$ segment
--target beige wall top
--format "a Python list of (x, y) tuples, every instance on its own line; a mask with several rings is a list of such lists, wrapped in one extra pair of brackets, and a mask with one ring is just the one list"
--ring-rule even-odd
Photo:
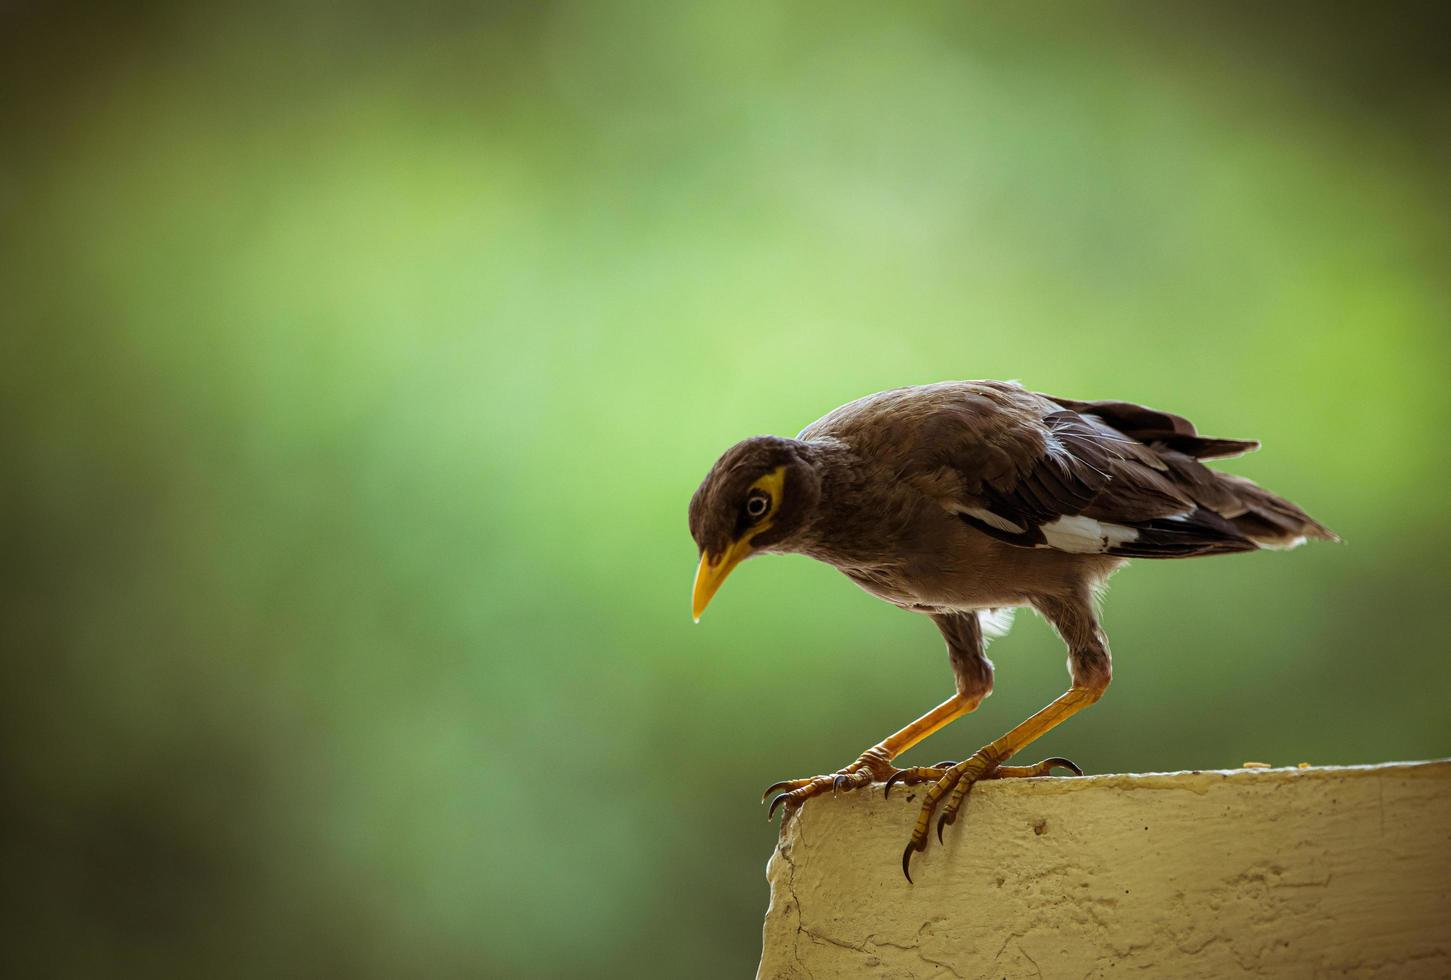
[(920, 802), (921, 787), (896, 788), (886, 801), (879, 786), (810, 801), (788, 824), (767, 868), (772, 894), (765, 924), (760, 978), (1075, 977), (1366, 976), (1451, 977), (1451, 760), (1362, 767), (1268, 769), (984, 782), (976, 787), (957, 823), (913, 861), (914, 885), (905, 882), (898, 862)]

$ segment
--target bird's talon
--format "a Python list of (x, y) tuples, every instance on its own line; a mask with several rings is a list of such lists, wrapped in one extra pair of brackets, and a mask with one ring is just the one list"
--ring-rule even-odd
[(1052, 757), (1029, 766), (1001, 766), (987, 772), (980, 778), (987, 779), (1018, 778), (1032, 778), (1052, 776), (1055, 768), (1064, 769), (1076, 776), (1083, 776), (1083, 771), (1073, 761), (1060, 757)]
[(910, 873), (909, 867), (912, 853), (916, 850), (922, 850), (917, 846), (915, 841), (909, 841), (902, 855), (902, 870), (909, 884), (913, 883)]
[(787, 792), (776, 796), (772, 801), (768, 813), (767, 820), (771, 821), (778, 806), (790, 798), (791, 793)]
[(834, 773), (805, 778), (777, 782), (768, 787), (762, 797), (762, 804), (771, 794), (781, 790), (786, 791), (772, 802), (771, 813), (784, 797), (788, 797), (792, 806), (804, 804), (806, 800), (824, 792), (829, 787), (834, 795), (845, 790), (850, 790), (867, 785), (875, 778), (889, 772), (893, 774), (897, 772), (869, 751), (853, 763)]
[(924, 782), (935, 781), (943, 778), (946, 774), (942, 765), (930, 767), (910, 767), (899, 770), (895, 770), (887, 780), (884, 789), (884, 798), (889, 798), (892, 786), (899, 782), (904, 782), (910, 785)]
[(762, 793), (761, 803), (765, 804), (772, 794), (779, 790), (786, 789), (788, 790), (797, 788), (802, 780), (783, 780), (772, 784)]

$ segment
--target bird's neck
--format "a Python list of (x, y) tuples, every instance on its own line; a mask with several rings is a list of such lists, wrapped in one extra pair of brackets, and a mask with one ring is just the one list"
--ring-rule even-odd
[(882, 555), (892, 553), (891, 543), (895, 506), (890, 494), (884, 494), (881, 481), (874, 478), (868, 466), (841, 440), (830, 438), (808, 441), (809, 458), (820, 476), (820, 499), (811, 520), (792, 538), (790, 549), (845, 570), (868, 568), (880, 563)]

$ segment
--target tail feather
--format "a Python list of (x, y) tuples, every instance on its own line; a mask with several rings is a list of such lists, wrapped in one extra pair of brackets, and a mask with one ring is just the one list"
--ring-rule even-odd
[(1328, 528), (1312, 518), (1295, 504), (1264, 489), (1246, 478), (1232, 474), (1216, 473), (1219, 482), (1229, 488), (1244, 510), (1231, 520), (1243, 535), (1262, 547), (1271, 548), (1294, 547), (1308, 539), (1339, 541), (1338, 536)]

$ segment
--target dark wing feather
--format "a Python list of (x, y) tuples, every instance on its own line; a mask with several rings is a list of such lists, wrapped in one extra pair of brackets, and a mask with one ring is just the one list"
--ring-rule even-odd
[[(1124, 402), (1081, 402), (1031, 393), (1018, 386), (996, 382), (964, 382), (930, 386), (891, 393), (892, 439), (909, 444), (923, 485), (971, 527), (1016, 546), (1129, 557), (1174, 558), (1243, 551), (1292, 544), (1305, 537), (1334, 537), (1295, 506), (1242, 478), (1209, 470), (1200, 460), (1235, 454), (1256, 447), (1254, 441), (1205, 438), (1184, 418)], [(910, 436), (901, 427), (904, 418), (912, 428)]]
[(1213, 438), (1198, 434), (1193, 424), (1183, 417), (1132, 403), (1113, 401), (1081, 401), (1044, 396), (1055, 403), (1101, 421), (1150, 448), (1160, 459), (1176, 484), (1201, 507), (1229, 520), (1237, 531), (1262, 547), (1287, 547), (1309, 538), (1337, 541), (1335, 533), (1310, 517), (1297, 505), (1268, 491), (1244, 477), (1213, 471), (1198, 461), (1227, 458), (1260, 448), (1257, 441)]
[(1258, 441), (1216, 438), (1199, 435), (1190, 421), (1180, 416), (1132, 403), (1116, 401), (1081, 401), (1042, 395), (1055, 403), (1080, 414), (1094, 416), (1121, 433), (1147, 445), (1158, 444), (1197, 459), (1217, 459), (1234, 457), (1259, 448)]
[(1068, 409), (1039, 416), (1043, 449), (1021, 471), (1020, 477), (1009, 484), (984, 483), (958, 513), (961, 519), (982, 532), (1018, 546), (1051, 548), (1075, 553), (1164, 558), (1253, 550), (1258, 546), (1222, 516), (1199, 505), (1192, 495), (1185, 492), (1156, 453), (1109, 427)]

